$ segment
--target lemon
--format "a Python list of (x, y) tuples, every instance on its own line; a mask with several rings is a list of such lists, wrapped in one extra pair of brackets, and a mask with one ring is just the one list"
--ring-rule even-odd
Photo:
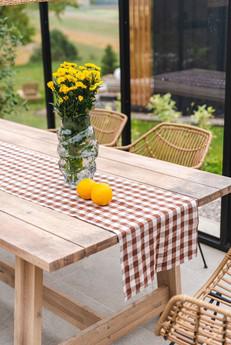
[(108, 184), (104, 183), (95, 183), (92, 189), (91, 196), (92, 201), (98, 205), (102, 206), (106, 206), (107, 205), (111, 202), (113, 195), (111, 187)]
[(82, 198), (86, 200), (92, 199), (91, 198), (91, 194), (93, 186), (97, 183), (96, 182), (89, 178), (84, 178), (86, 179), (81, 180), (76, 187), (77, 194)]

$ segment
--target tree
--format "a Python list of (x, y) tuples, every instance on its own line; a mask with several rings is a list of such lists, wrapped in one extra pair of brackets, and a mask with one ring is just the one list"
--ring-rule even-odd
[(102, 60), (102, 73), (103, 75), (113, 73), (117, 66), (117, 56), (113, 49), (111, 45), (108, 45), (105, 49), (104, 54)]
[(69, 6), (73, 8), (78, 8), (78, 4), (76, 0), (55, 0), (49, 3), (49, 10), (53, 11), (60, 19), (60, 15), (63, 14), (67, 6)]
[(4, 117), (6, 114), (10, 114), (11, 112), (15, 113), (22, 104), (22, 100), (20, 98), (16, 93), (14, 89), (13, 81), (14, 73), (12, 68), (15, 63), (16, 49), (20, 42), (20, 36), (16, 28), (8, 24), (6, 17), (5, 19), (0, 19), (0, 44), (1, 48), (0, 53), (0, 117)]
[[(77, 49), (73, 43), (69, 41), (68, 37), (63, 33), (57, 29), (53, 29), (50, 34), (51, 48), (52, 60), (55, 61), (73, 60), (77, 60), (80, 58), (78, 54), (78, 50)], [(31, 57), (31, 62), (37, 62), (41, 61), (42, 57), (42, 53), (41, 46), (37, 48), (36, 48), (34, 52)]]
[(20, 40), (23, 45), (30, 43), (34, 34), (35, 34), (35, 30), (34, 28), (30, 23), (29, 17), (28, 16), (26, 12), (26, 5), (20, 5), (18, 6), (0, 6), (0, 18), (6, 18), (10, 26), (11, 24), (11, 30), (14, 30), (14, 35), (18, 35), (19, 40)]
[[(20, 38), (23, 45), (25, 45), (31, 42), (33, 37), (35, 33), (35, 27), (31, 24), (29, 16), (27, 12), (28, 5), (20, 5), (18, 6), (0, 6), (0, 18), (8, 18), (9, 23), (13, 25), (17, 30), (20, 35)], [(59, 19), (61, 14), (65, 11), (66, 7), (69, 6), (76, 8), (78, 7), (77, 0), (54, 0), (49, 3), (49, 10), (54, 12)]]

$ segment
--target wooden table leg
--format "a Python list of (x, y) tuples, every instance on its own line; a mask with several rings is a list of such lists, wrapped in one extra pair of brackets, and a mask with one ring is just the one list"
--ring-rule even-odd
[(43, 271), (39, 268), (17, 257), (15, 267), (15, 296), (14, 339), (14, 345), (41, 345), (42, 321), (42, 303), (43, 281)]
[(159, 272), (157, 273), (157, 277), (158, 287), (164, 286), (168, 286), (169, 290), (169, 294), (170, 298), (178, 294), (180, 294), (182, 293), (181, 282), (181, 277), (180, 266), (177, 266), (170, 270)]

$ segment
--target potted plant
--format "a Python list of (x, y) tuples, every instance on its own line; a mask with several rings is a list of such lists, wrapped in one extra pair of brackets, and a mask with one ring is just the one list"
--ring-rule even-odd
[(98, 153), (98, 146), (95, 137), (93, 128), (90, 123), (90, 117), (89, 113), (93, 106), (95, 101), (95, 97), (98, 90), (102, 83), (101, 78), (100, 68), (94, 64), (88, 63), (79, 67), (76, 63), (64, 62), (53, 74), (53, 81), (48, 82), (48, 86), (52, 91), (54, 95), (54, 102), (55, 110), (62, 120), (62, 125), (58, 132), (59, 143), (58, 148), (58, 152), (60, 157), (59, 164), (60, 169), (67, 183), (74, 187), (82, 178), (92, 178), (96, 170), (96, 165), (95, 160)]

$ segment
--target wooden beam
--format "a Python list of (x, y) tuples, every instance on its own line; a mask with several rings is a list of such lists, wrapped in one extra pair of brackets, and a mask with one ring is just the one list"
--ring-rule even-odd
[(15, 273), (14, 268), (5, 263), (1, 261), (0, 262), (0, 281), (1, 281), (10, 286), (13, 288), (14, 288), (15, 284)]
[(42, 327), (42, 306), (43, 272), (41, 269), (29, 263), (18, 257), (16, 257), (15, 276), (15, 305), (14, 328), (14, 345), (41, 345)]
[(141, 325), (153, 318), (160, 315), (169, 300), (168, 287), (161, 287), (156, 290), (152, 293), (144, 297), (140, 300), (128, 306), (118, 313), (111, 317), (103, 320), (99, 322), (85, 330), (81, 332), (81, 334), (66, 341), (59, 345), (109, 345), (113, 343), (118, 339), (126, 335)]
[[(81, 330), (86, 328), (94, 324), (102, 319), (102, 317), (94, 312), (89, 308), (71, 299), (64, 294), (54, 290), (44, 285), (43, 290), (43, 303), (44, 307), (57, 315)], [(5, 263), (0, 261), (0, 280), (13, 288), (15, 284), (14, 269), (13, 267)]]
[(213, 8), (220, 7), (227, 7), (228, 5), (228, 0), (209, 0), (208, 3), (208, 7), (215, 7)]
[(77, 302), (71, 299), (64, 294), (56, 291), (45, 286), (44, 287), (43, 293), (44, 295), (44, 307), (62, 318), (76, 327), (82, 330), (87, 328), (92, 325), (101, 320), (102, 318), (86, 306), (84, 306)]
[[(62, 345), (107, 345), (111, 344), (118, 339), (160, 314), (164, 309), (169, 299), (168, 287), (162, 286), (150, 294), (147, 295), (140, 300), (129, 305), (118, 313), (110, 317), (104, 319), (90, 310), (90, 309), (70, 299), (66, 296), (45, 286), (44, 285), (43, 290), (44, 307), (48, 309), (82, 330), (81, 334), (63, 343)], [(13, 287), (14, 287), (14, 269), (6, 263), (0, 262), (0, 280)]]
[(170, 270), (166, 271), (158, 272), (157, 275), (158, 287), (165, 286), (167, 286), (169, 290), (169, 295), (170, 298), (174, 296), (182, 293), (181, 283), (181, 279), (180, 266), (177, 266)]

